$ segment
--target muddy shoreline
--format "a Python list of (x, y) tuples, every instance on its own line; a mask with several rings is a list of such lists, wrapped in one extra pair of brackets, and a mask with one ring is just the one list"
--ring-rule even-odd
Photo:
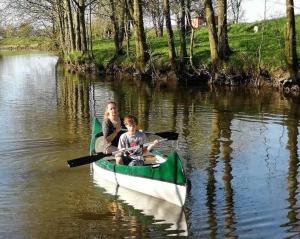
[(290, 79), (286, 70), (279, 68), (271, 72), (267, 70), (259, 70), (258, 72), (250, 73), (246, 73), (226, 74), (221, 72), (215, 72), (210, 69), (200, 69), (195, 71), (194, 69), (188, 69), (181, 73), (177, 74), (170, 70), (160, 69), (150, 70), (146, 73), (142, 74), (136, 71), (133, 66), (125, 67), (121, 67), (115, 64), (111, 64), (106, 67), (92, 63), (76, 63), (68, 61), (64, 61), (63, 63), (68, 71), (72, 73), (99, 75), (104, 75), (112, 77), (119, 80), (141, 80), (146, 81), (157, 87), (167, 87), (177, 85), (193, 86), (198, 85), (210, 85), (216, 87), (246, 87), (263, 89), (266, 88), (273, 88), (282, 91), (286, 94), (290, 94), (294, 96), (300, 96), (300, 90), (299, 85), (296, 84)]

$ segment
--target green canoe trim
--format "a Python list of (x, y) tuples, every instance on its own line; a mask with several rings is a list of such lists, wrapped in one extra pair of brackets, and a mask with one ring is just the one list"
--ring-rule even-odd
[(102, 127), (99, 121), (95, 116), (93, 120), (93, 125), (92, 129), (90, 145), (89, 149), (90, 151), (90, 155), (92, 155), (96, 153), (95, 150), (95, 146), (96, 138), (100, 136), (99, 134), (102, 133)]
[[(168, 155), (168, 160), (157, 167), (147, 166), (133, 166), (117, 165), (106, 160), (99, 160), (95, 163), (100, 167), (113, 172), (124, 174), (137, 177), (141, 177), (156, 180), (173, 183), (179, 185), (186, 185), (186, 180), (185, 175), (183, 171), (182, 163), (178, 154), (174, 151)], [(90, 148), (90, 153), (93, 154), (94, 152), (96, 137), (102, 132), (102, 128), (100, 123), (98, 119), (94, 117), (93, 123), (93, 127)], [(156, 151), (151, 152), (157, 155), (163, 155), (157, 151)]]

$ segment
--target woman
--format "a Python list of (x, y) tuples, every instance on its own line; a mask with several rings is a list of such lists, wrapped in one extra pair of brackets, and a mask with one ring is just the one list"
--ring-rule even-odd
[(97, 139), (96, 142), (96, 146), (95, 148), (96, 152), (102, 152), (108, 154), (118, 150), (118, 148), (117, 148), (120, 135), (122, 134), (121, 129), (121, 121), (118, 112), (117, 106), (115, 102), (111, 101), (106, 106), (106, 107), (102, 124), (102, 128), (103, 136)]

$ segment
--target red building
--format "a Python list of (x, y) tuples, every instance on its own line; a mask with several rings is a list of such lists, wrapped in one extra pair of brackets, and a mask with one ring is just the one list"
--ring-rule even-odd
[[(206, 27), (207, 23), (206, 24), (206, 19), (202, 17), (193, 17), (192, 20), (191, 24), (193, 25), (191, 26), (195, 28)], [(218, 24), (218, 18), (219, 17), (215, 16), (215, 23)]]

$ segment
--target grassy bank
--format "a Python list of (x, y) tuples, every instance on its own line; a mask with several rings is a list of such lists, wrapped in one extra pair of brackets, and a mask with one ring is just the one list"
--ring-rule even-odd
[[(284, 68), (284, 32), (286, 20), (283, 18), (262, 22), (233, 24), (228, 27), (228, 36), (230, 48), (233, 52), (230, 57), (227, 66), (227, 71), (241, 71), (248, 72), (252, 69), (257, 69), (259, 61), (261, 67), (271, 72), (279, 68)], [(86, 63), (94, 62), (105, 67), (110, 62), (114, 55), (114, 46), (113, 39), (94, 39), (93, 44), (93, 53), (94, 57), (91, 61), (88, 56), (82, 56), (80, 52), (74, 52), (65, 56), (65, 60), (73, 62)], [(53, 49), (53, 40), (45, 37), (22, 38), (6, 38), (0, 40), (0, 49), (9, 49), (13, 50), (26, 49)], [(167, 36), (165, 32), (163, 37), (155, 37), (153, 30), (147, 30), (147, 41), (151, 54), (151, 58), (154, 64), (160, 68), (169, 67), (168, 59)], [(194, 46), (194, 60), (195, 66), (206, 65), (210, 64), (210, 53), (207, 28), (200, 28), (195, 31)], [(133, 40), (130, 41), (129, 53), (115, 60), (114, 64), (125, 67), (132, 66), (134, 62), (134, 53), (135, 49)], [(298, 56), (300, 56), (300, 16), (296, 17), (297, 46)], [(176, 50), (179, 51), (179, 37), (177, 32), (175, 31)], [(189, 53), (189, 48), (190, 36), (187, 36), (187, 48)], [(254, 28), (257, 24), (259, 31), (255, 33)], [(124, 49), (126, 47), (124, 42)]]
[[(229, 43), (230, 47), (233, 52), (229, 60), (229, 66), (247, 70), (257, 66), (260, 55), (262, 67), (271, 71), (279, 67), (284, 66), (284, 30), (286, 22), (284, 18), (265, 21), (267, 22), (246, 23), (234, 24), (229, 26), (228, 30)], [(165, 33), (163, 37), (156, 37), (152, 31), (148, 31), (147, 34), (148, 45), (150, 49), (152, 58), (157, 65), (161, 66), (168, 63), (167, 37)], [(210, 62), (210, 53), (207, 29), (205, 28), (195, 30), (194, 47), (194, 59), (196, 65), (204, 64), (205, 65)], [(114, 50), (113, 39), (96, 39), (93, 44), (93, 48), (96, 62), (100, 64), (106, 65), (114, 55)], [(131, 40), (130, 45), (129, 58), (125, 56), (119, 59), (118, 65), (129, 65), (133, 63), (134, 55), (134, 42)], [(298, 55), (300, 56), (300, 16), (296, 16), (297, 46)], [(175, 35), (177, 50), (179, 50), (179, 38), (177, 33), (175, 30)], [(253, 29), (256, 24), (259, 30), (256, 34)], [(189, 44), (190, 40), (188, 35), (187, 40), (189, 51)]]
[(47, 37), (12, 37), (10, 38), (6, 38), (0, 39), (0, 49), (3, 50), (18, 50), (35, 49), (52, 50), (53, 48), (53, 41)]

